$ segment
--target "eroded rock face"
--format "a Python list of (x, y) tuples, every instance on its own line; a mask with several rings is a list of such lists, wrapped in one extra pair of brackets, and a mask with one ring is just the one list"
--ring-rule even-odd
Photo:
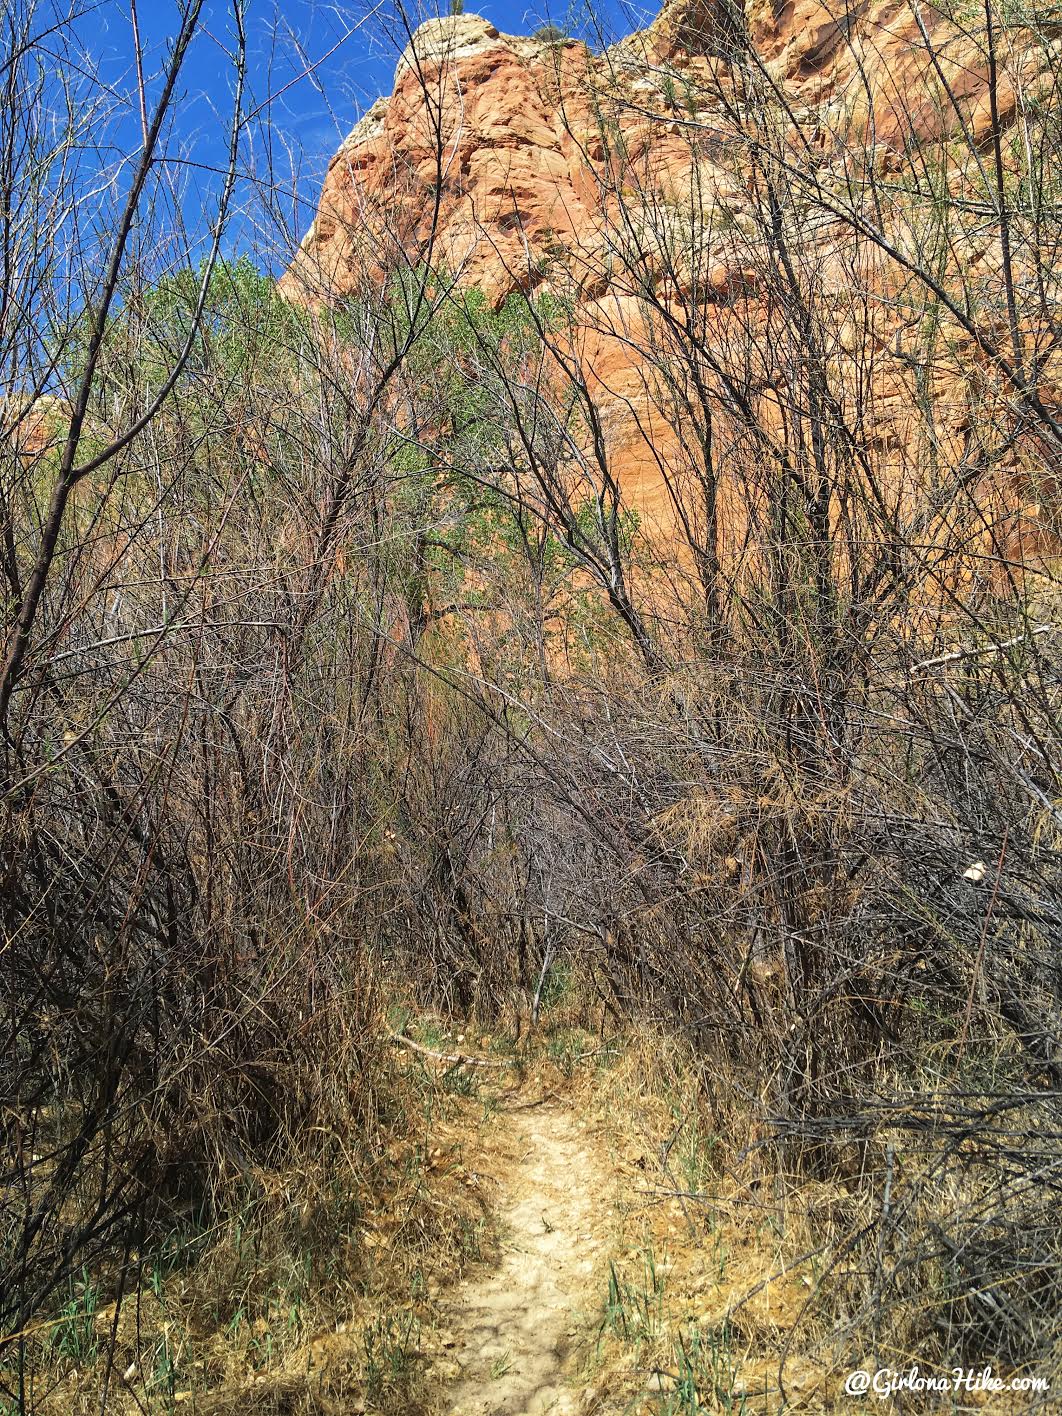
[[(648, 226), (667, 210), (716, 232), (749, 219), (734, 134), (770, 88), (792, 130), (794, 161), (830, 160), (844, 143), (873, 147), (903, 163), (905, 150), (962, 128), (977, 145), (990, 134), (986, 55), (937, 11), (892, 0), (871, 0), (843, 13), (813, 0), (750, 0), (743, 14), (728, 0), (670, 0), (654, 24), (595, 57), (579, 42), (552, 44), (503, 34), (476, 14), (448, 17), (421, 24), (398, 60), (393, 94), (376, 102), (352, 131), (329, 166), (317, 217), (281, 287), (292, 298), (343, 296), (387, 262), (388, 246), (447, 268), (497, 302), (515, 288), (531, 289), (556, 275), (558, 258), (597, 295), (610, 281), (617, 207), (656, 207)], [(1003, 62), (996, 96), (1001, 123), (1014, 111), (1014, 86)], [(651, 268), (657, 232), (648, 232), (644, 259)], [(733, 282), (717, 270), (711, 285), (724, 291)], [(754, 61), (739, 62), (741, 43), (751, 44)], [(735, 265), (724, 253), (713, 265)]]
[(53, 396), (43, 395), (28, 403), (17, 399), (0, 400), (0, 446), (6, 443), (23, 462), (33, 462), (58, 449), (65, 434), (69, 410), (63, 401)]
[[(830, 200), (846, 201), (852, 156), (884, 181), (897, 180), (960, 134), (971, 162), (994, 132), (984, 45), (937, 10), (896, 0), (863, 0), (846, 12), (813, 0), (749, 0), (743, 13), (726, 0), (670, 0), (654, 24), (596, 56), (579, 42), (547, 43), (503, 34), (476, 14), (448, 17), (420, 25), (398, 61), (393, 93), (366, 112), (331, 162), (315, 221), (280, 286), (289, 299), (326, 301), (375, 286), (404, 265), (431, 264), (499, 304), (515, 290), (553, 289), (576, 311), (565, 347), (599, 403), (615, 475), (643, 514), (665, 522), (673, 512), (667, 479), (687, 456), (665, 357), (646, 357), (649, 346), (662, 347), (670, 312), (697, 323), (697, 339), (739, 359), (742, 340), (758, 343), (748, 386), (782, 412), (784, 378), (763, 274), (777, 258), (767, 233), (765, 179), (747, 156), (765, 131), (778, 155), (772, 179), (787, 187), (786, 163), (819, 173), (828, 201), (798, 234), (800, 263), (818, 302), (836, 311), (830, 358), (855, 358), (874, 396), (864, 432), (875, 456), (902, 481), (922, 457), (913, 415), (919, 372), (903, 341), (902, 270), (828, 216)], [(935, 453), (960, 452), (968, 435), (970, 399), (956, 329), (949, 358), (934, 364), (927, 377), (942, 399)], [(995, 116), (1002, 128), (1015, 113), (1015, 74), (1034, 86), (1044, 57), (1000, 54)], [(999, 282), (992, 243), (969, 252), (970, 279)]]
[(373, 268), (372, 254), (363, 241), (368, 231), (384, 246), (400, 244), (406, 254), (459, 274), (463, 282), (483, 289), (495, 303), (515, 288), (535, 285), (552, 249), (572, 243), (592, 225), (592, 190), (580, 178), (581, 161), (561, 110), (586, 109), (581, 93), (589, 57), (583, 45), (549, 46), (504, 35), (478, 16), (464, 14), (422, 24), (399, 59), (393, 96), (377, 103), (353, 130), (329, 168), (317, 218), (281, 288), (296, 299), (304, 290), (320, 297), (347, 293)]

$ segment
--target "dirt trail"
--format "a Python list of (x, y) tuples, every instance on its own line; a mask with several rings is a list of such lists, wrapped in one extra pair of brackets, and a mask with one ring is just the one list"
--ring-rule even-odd
[(503, 1244), (502, 1260), (490, 1274), (467, 1281), (458, 1288), (447, 1320), (456, 1341), (452, 1352), (461, 1371), (450, 1387), (443, 1410), (457, 1416), (577, 1416), (584, 1408), (581, 1392), (569, 1382), (565, 1363), (581, 1315), (593, 1309), (599, 1296), (591, 1280), (606, 1237), (609, 1179), (599, 1155), (565, 1109), (551, 1104), (507, 1114), (504, 1125), (513, 1129), (516, 1149), (511, 1173), (503, 1177), (499, 1207)]

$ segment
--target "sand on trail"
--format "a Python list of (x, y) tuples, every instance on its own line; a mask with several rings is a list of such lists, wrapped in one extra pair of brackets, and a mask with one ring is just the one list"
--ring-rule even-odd
[(502, 1178), (497, 1210), (504, 1247), (500, 1261), (490, 1273), (465, 1280), (455, 1291), (446, 1319), (454, 1340), (451, 1354), (460, 1369), (445, 1395), (443, 1410), (453, 1416), (580, 1416), (589, 1409), (600, 1410), (595, 1394), (582, 1389), (567, 1360), (582, 1321), (598, 1307), (601, 1296), (593, 1277), (606, 1243), (610, 1178), (600, 1153), (562, 1105), (550, 1103), (504, 1113), (496, 1124), (510, 1128), (515, 1161)]

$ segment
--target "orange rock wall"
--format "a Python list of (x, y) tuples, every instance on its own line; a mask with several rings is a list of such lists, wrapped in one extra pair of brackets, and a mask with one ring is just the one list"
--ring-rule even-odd
[[(965, 128), (975, 148), (990, 134), (986, 58), (979, 44), (930, 7), (878, 0), (844, 15), (813, 0), (750, 0), (744, 19), (755, 63), (735, 66), (727, 49), (733, 16), (701, 0), (673, 0), (653, 25), (597, 56), (577, 42), (555, 45), (503, 34), (474, 14), (431, 21), (417, 29), (398, 63), (394, 90), (363, 118), (331, 162), (315, 221), (280, 287), (291, 299), (327, 300), (369, 287), (405, 263), (443, 268), (499, 305), (514, 290), (556, 289), (577, 312), (562, 351), (579, 367), (599, 406), (611, 465), (628, 501), (650, 524), (673, 525), (675, 487), (697, 462), (668, 391), (664, 349), (669, 320), (690, 318), (690, 291), (696, 292), (697, 334), (726, 361), (729, 347), (753, 340), (760, 402), (783, 374), (773, 363), (774, 319), (758, 296), (757, 259), (765, 197), (740, 155), (755, 122), (751, 92), (776, 94), (773, 137), (796, 163), (820, 163), (827, 175), (844, 171), (846, 144), (870, 156), (878, 171), (897, 173)], [(922, 377), (940, 411), (930, 431), (917, 407), (916, 376), (902, 315), (905, 273), (828, 220), (810, 229), (799, 255), (821, 308), (830, 310), (832, 354), (865, 383), (859, 417), (869, 449), (900, 503), (918, 498), (928, 436), (937, 456), (959, 455), (969, 426), (973, 359), (956, 336)], [(998, 97), (1002, 122), (1015, 110), (1014, 55), (1002, 55)], [(992, 250), (970, 251), (969, 270), (998, 285)]]

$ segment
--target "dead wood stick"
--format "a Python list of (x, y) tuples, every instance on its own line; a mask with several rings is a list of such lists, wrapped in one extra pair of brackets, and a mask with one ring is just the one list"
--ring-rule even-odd
[(435, 1061), (452, 1066), (466, 1065), (484, 1067), (503, 1067), (507, 1065), (507, 1059), (491, 1059), (479, 1058), (463, 1054), (446, 1054), (435, 1051), (401, 1034), (390, 1033), (392, 1040), (398, 1045), (406, 1047)]

